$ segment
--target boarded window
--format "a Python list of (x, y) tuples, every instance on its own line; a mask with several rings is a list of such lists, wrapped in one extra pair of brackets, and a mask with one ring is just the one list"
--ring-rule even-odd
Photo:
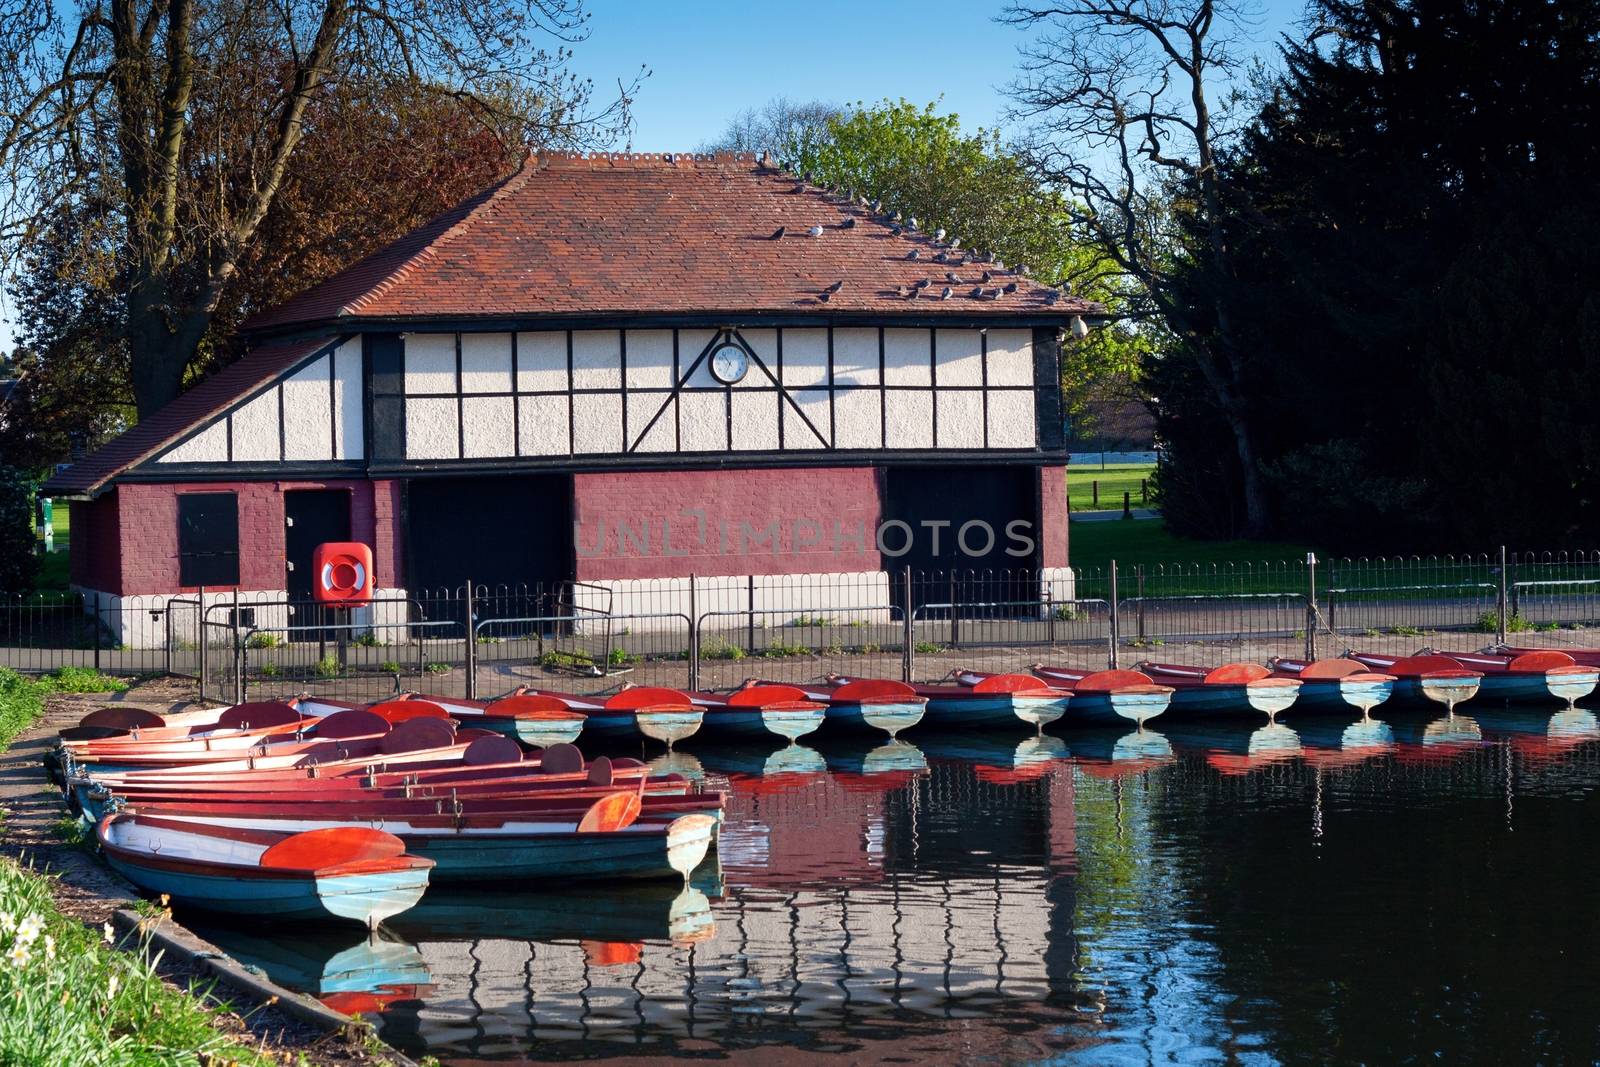
[(236, 495), (232, 493), (180, 494), (178, 501), (180, 583), (187, 586), (237, 586), (239, 579), (238, 548), (238, 512)]

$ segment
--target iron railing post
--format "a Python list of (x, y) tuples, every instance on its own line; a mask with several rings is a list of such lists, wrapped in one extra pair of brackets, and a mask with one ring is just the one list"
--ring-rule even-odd
[(1139, 563), (1136, 567), (1136, 603), (1137, 637), (1141, 643), (1146, 639), (1145, 592), (1145, 566)]
[(240, 634), (239, 600), (237, 587), (233, 591), (233, 608), (231, 614), (231, 629), (234, 658), (235, 677), (233, 690), (235, 705), (245, 703), (246, 652)]
[(466, 698), (472, 700), (477, 698), (477, 645), (475, 625), (475, 599), (473, 582), (469, 579), (465, 585), (466, 644), (464, 659), (466, 675)]
[(1308, 662), (1317, 659), (1316, 628), (1318, 615), (1317, 604), (1316, 569), (1317, 559), (1314, 553), (1308, 553), (1306, 558), (1307, 568), (1307, 597), (1305, 647), (1305, 655)]
[(101, 642), (100, 637), (101, 624), (100, 609), (100, 595), (97, 590), (93, 595), (93, 616), (92, 620), (93, 662), (94, 669), (98, 672), (101, 668), (100, 649)]
[(950, 648), (956, 648), (959, 644), (959, 629), (957, 599), (957, 577), (953, 567), (949, 573), (948, 594), (950, 617)]
[(207, 634), (205, 630), (206, 621), (205, 606), (205, 588), (202, 584), (198, 589), (198, 623), (197, 627), (199, 651), (199, 689), (202, 700), (206, 699), (208, 680), (208, 646)]
[(914, 673), (914, 647), (913, 590), (911, 569), (908, 563), (903, 570), (903, 632), (902, 679), (907, 684), (911, 683)]
[(1517, 553), (1512, 555), (1507, 567), (1510, 571), (1507, 580), (1509, 594), (1507, 628), (1516, 619), (1520, 612), (1520, 594), (1517, 583), (1513, 578), (1518, 559)]
[(755, 610), (754, 606), (755, 584), (755, 576), (750, 574), (747, 578), (747, 628), (746, 651), (752, 655), (755, 651)]
[(1110, 610), (1108, 664), (1108, 669), (1118, 669), (1119, 665), (1120, 647), (1118, 593), (1118, 573), (1116, 559), (1111, 559), (1109, 569), (1109, 606)]
[(688, 687), (693, 691), (699, 691), (699, 664), (700, 648), (699, 619), (697, 611), (695, 574), (691, 573), (688, 578), (688, 609), (689, 624), (688, 641), (689, 667)]
[(1497, 644), (1505, 645), (1508, 637), (1508, 621), (1507, 617), (1508, 595), (1507, 570), (1507, 554), (1505, 546), (1501, 544), (1498, 551), (1497, 627), (1496, 636)]

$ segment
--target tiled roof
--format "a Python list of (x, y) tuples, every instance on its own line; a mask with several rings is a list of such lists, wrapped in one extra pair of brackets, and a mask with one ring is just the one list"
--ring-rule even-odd
[(984, 317), (1059, 316), (1099, 313), (1100, 307), (976, 259), (967, 249), (954, 252), (923, 233), (898, 233), (889, 219), (741, 154), (697, 155), (533, 155), (517, 174), (328, 280), (246, 323), (249, 330), (345, 318), (385, 319), (608, 314), (803, 313)]
[(44, 496), (91, 495), (119, 474), (140, 463), (174, 443), (191, 430), (218, 415), (331, 342), (333, 338), (321, 337), (310, 340), (265, 344), (207, 378), (146, 419), (116, 437), (95, 452), (54, 475), (40, 490)]

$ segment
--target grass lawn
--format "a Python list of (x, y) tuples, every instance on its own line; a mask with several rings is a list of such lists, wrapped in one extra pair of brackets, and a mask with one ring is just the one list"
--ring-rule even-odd
[(1122, 573), (1131, 573), (1133, 567), (1220, 565), (1271, 562), (1301, 562), (1311, 548), (1305, 544), (1245, 540), (1217, 541), (1188, 540), (1169, 533), (1160, 520), (1119, 520), (1104, 522), (1074, 522), (1069, 525), (1069, 556), (1072, 567), (1103, 571), (1114, 557)]
[[(1119, 510), (1122, 506), (1122, 493), (1129, 492), (1131, 506), (1135, 508), (1146, 506), (1142, 501), (1141, 482), (1153, 476), (1155, 468), (1153, 464), (1110, 464), (1103, 468), (1097, 465), (1076, 466), (1069, 468), (1067, 479), (1070, 507), (1073, 512), (1096, 510)], [(1099, 502), (1094, 504), (1094, 486), (1098, 482)]]

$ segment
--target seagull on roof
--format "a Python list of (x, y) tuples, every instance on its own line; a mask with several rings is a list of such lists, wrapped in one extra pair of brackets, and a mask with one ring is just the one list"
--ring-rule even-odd
[(786, 234), (786, 227), (780, 225), (770, 236), (769, 240), (779, 240)]
[(813, 225), (807, 232), (810, 237), (816, 238), (822, 236), (823, 232), (823, 227), (820, 225)]

